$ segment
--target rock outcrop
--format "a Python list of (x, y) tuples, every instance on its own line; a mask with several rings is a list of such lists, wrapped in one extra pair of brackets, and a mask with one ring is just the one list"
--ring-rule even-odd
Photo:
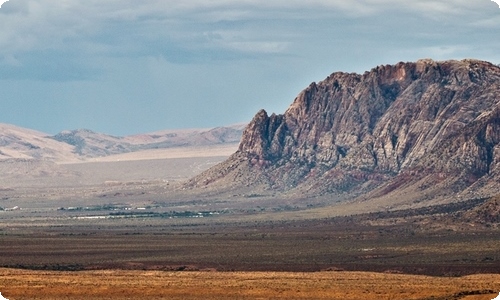
[(494, 194), (500, 186), (500, 67), (487, 62), (476, 60), (448, 61), (439, 62), (428, 59), (410, 63), (380, 66), (362, 74), (337, 72), (318, 83), (313, 83), (299, 94), (283, 115), (269, 115), (263, 110), (259, 111), (244, 131), (239, 150), (226, 161), (191, 180), (187, 186), (237, 190), (246, 187), (251, 190), (283, 191), (310, 195), (341, 194), (351, 198), (361, 194), (373, 198), (402, 193), (411, 201), (456, 197), (476, 197)]

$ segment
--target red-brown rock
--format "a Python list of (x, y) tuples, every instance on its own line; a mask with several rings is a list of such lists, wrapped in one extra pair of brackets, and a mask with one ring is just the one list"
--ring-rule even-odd
[(283, 115), (269, 115), (263, 110), (259, 111), (245, 130), (238, 150), (231, 158), (190, 181), (187, 185), (236, 189), (246, 186), (256, 189), (262, 189), (297, 192), (315, 195), (328, 193), (345, 194), (349, 197), (369, 192), (378, 197), (407, 189), (421, 194), (414, 198), (433, 197), (454, 197), (460, 195), (471, 197), (495, 194), (500, 186), (500, 67), (487, 62), (476, 60), (448, 61), (419, 60), (413, 63), (401, 63), (377, 67), (363, 74), (334, 73), (320, 83), (313, 83), (299, 94)]

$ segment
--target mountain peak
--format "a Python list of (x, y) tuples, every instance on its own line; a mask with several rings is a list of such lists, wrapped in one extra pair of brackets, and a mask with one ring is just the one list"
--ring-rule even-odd
[[(246, 128), (237, 153), (226, 162), (193, 179), (189, 184), (214, 186), (231, 185), (235, 188), (241, 181), (246, 186), (263, 186), (270, 189), (316, 195), (328, 193), (354, 195), (370, 192), (379, 197), (403, 189), (415, 190), (415, 201), (423, 197), (450, 197), (459, 193), (472, 193), (488, 195), (498, 187), (500, 172), (500, 68), (488, 62), (473, 59), (442, 61), (424, 59), (419, 61), (379, 66), (363, 74), (335, 72), (319, 83), (312, 83), (298, 95), (283, 115), (269, 115), (261, 109)], [(237, 177), (246, 180), (231, 180)]]

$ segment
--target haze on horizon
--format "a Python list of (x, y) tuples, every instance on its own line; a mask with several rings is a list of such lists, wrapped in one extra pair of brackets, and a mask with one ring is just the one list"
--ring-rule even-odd
[(426, 1), (390, 0), (360, 0), (347, 2), (338, 0), (290, 1), (273, 1), (251, 0), (238, 2), (225, 0), (206, 1), (194, 0), (181, 2), (168, 0), (118, 1), (76, 0), (72, 1), (38, 0), (10, 0), (0, 6), (0, 123), (9, 123), (53, 134), (66, 129), (84, 128), (115, 135), (125, 135), (174, 128), (214, 127), (249, 121), (259, 109), (264, 108), (270, 112), (283, 113), (299, 91), (314, 81), (320, 81), (336, 70), (362, 73), (378, 65), (429, 58), (437, 60), (475, 58), (500, 63), (500, 38), (500, 9), (493, 1), (443, 0)]

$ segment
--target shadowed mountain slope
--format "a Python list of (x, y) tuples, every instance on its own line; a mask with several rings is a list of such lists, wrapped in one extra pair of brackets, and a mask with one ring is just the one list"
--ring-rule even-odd
[(424, 200), (445, 201), (458, 197), (473, 198), (493, 195), (500, 187), (500, 67), (487, 62), (476, 60), (447, 61), (420, 60), (416, 62), (379, 66), (361, 75), (338, 72), (318, 83), (313, 83), (299, 94), (283, 115), (269, 115), (262, 109), (245, 129), (238, 151), (223, 163), (192, 179), (186, 186), (231, 190), (280, 191), (297, 195), (334, 195), (351, 198), (361, 195), (371, 199), (392, 199), (380, 202), (381, 207), (390, 203), (419, 203)]

